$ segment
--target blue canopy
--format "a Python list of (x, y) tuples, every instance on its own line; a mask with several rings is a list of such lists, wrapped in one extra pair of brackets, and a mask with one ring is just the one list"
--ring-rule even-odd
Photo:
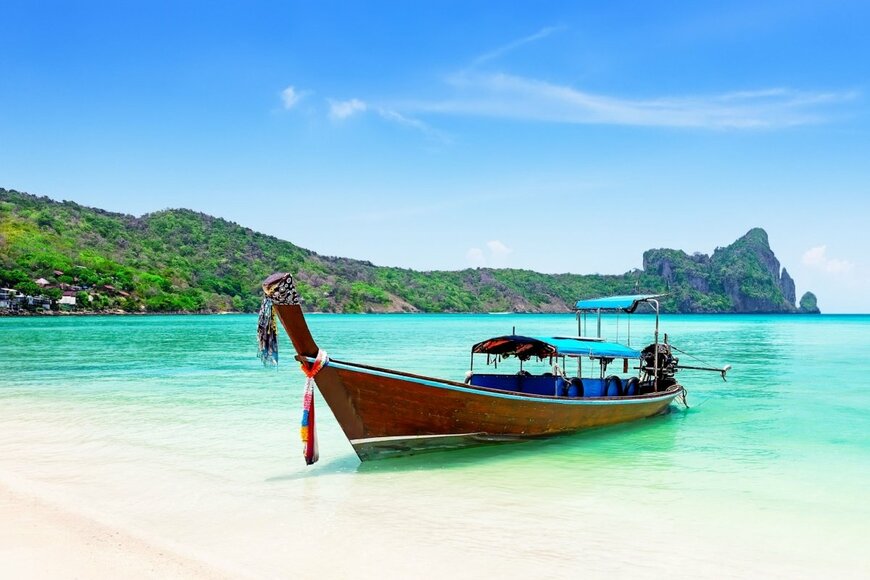
[(604, 297), (582, 300), (578, 301), (575, 305), (575, 309), (579, 311), (595, 311), (599, 310), (606, 311), (614, 311), (619, 310), (631, 313), (635, 311), (639, 303), (663, 296), (662, 294), (656, 294), (646, 295), (641, 294), (637, 295), (631, 295)]
[(522, 360), (526, 360), (533, 357), (542, 358), (553, 356), (561, 356), (580, 357), (585, 356), (603, 358), (629, 358), (636, 359), (640, 358), (640, 352), (619, 343), (607, 342), (597, 339), (578, 337), (556, 337), (508, 335), (494, 338), (475, 344), (472, 348), (472, 352), (505, 356), (516, 356)]

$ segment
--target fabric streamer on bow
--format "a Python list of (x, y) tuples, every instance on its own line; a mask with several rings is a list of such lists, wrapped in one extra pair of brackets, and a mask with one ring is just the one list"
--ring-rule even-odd
[(265, 366), (273, 366), (278, 364), (278, 342), (276, 320), (272, 300), (265, 296), (260, 308), (258, 320), (258, 358), (260, 358)]
[(329, 359), (326, 351), (320, 349), (313, 363), (302, 362), (302, 371), (307, 376), (303, 399), (303, 409), (301, 427), (301, 437), (303, 444), (303, 454), (307, 465), (311, 465), (317, 461), (319, 457), (315, 425), (314, 390), (314, 378), (323, 367), (327, 365)]

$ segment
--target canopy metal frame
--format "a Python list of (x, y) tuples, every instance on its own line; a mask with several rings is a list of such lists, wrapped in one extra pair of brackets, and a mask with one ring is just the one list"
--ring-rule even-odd
[[(618, 334), (619, 312), (627, 313), (628, 327), (627, 343), (630, 347), (631, 328), (630, 324), (631, 316), (641, 304), (648, 304), (655, 314), (654, 345), (655, 350), (654, 363), (654, 389), (658, 392), (658, 354), (660, 319), (660, 304), (658, 300), (662, 295), (641, 295), (625, 297), (615, 297), (608, 299), (618, 303), (620, 298), (625, 298), (623, 302), (628, 301), (627, 305), (617, 305), (610, 307), (603, 307), (599, 304), (590, 308), (581, 307), (582, 301), (578, 301), (575, 307), (579, 336), (584, 338), (584, 332), (587, 328), (586, 319), (587, 312), (595, 312), (597, 319), (597, 333), (596, 338), (601, 339), (602, 319), (602, 313), (611, 312), (617, 314), (617, 338)], [(601, 301), (603, 299), (595, 299), (587, 302)]]

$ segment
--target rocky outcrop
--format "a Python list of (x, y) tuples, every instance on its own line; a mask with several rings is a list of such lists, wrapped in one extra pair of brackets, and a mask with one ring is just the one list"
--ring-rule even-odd
[(664, 283), (669, 296), (663, 302), (669, 310), (683, 312), (702, 312), (785, 313), (798, 311), (795, 305), (796, 294), (794, 281), (779, 261), (770, 247), (767, 233), (762, 228), (754, 228), (729, 246), (716, 249), (712, 256), (697, 253), (691, 256), (682, 251), (667, 249), (648, 250), (644, 255), (644, 274), (659, 277)]
[(808, 291), (804, 293), (800, 300), (799, 307), (799, 312), (805, 314), (819, 314), (820, 312), (817, 303), (817, 298), (814, 293)]
[(789, 275), (781, 270), (780, 263), (770, 247), (767, 233), (762, 228), (755, 228), (725, 248), (717, 248), (712, 257), (713, 276), (718, 279), (731, 301), (735, 311), (764, 313), (773, 312), (794, 312), (796, 309), (794, 301), (794, 283)]
[(795, 283), (784, 267), (783, 267), (779, 285), (785, 300), (788, 304), (794, 305), (796, 300), (796, 294)]

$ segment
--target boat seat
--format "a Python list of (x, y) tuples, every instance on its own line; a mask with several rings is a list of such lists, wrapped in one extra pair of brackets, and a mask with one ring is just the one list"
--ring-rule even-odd
[(538, 375), (500, 374), (474, 374), (470, 379), (470, 385), (479, 386), (509, 391), (545, 395), (556, 395), (557, 381), (564, 382), (560, 377)]

